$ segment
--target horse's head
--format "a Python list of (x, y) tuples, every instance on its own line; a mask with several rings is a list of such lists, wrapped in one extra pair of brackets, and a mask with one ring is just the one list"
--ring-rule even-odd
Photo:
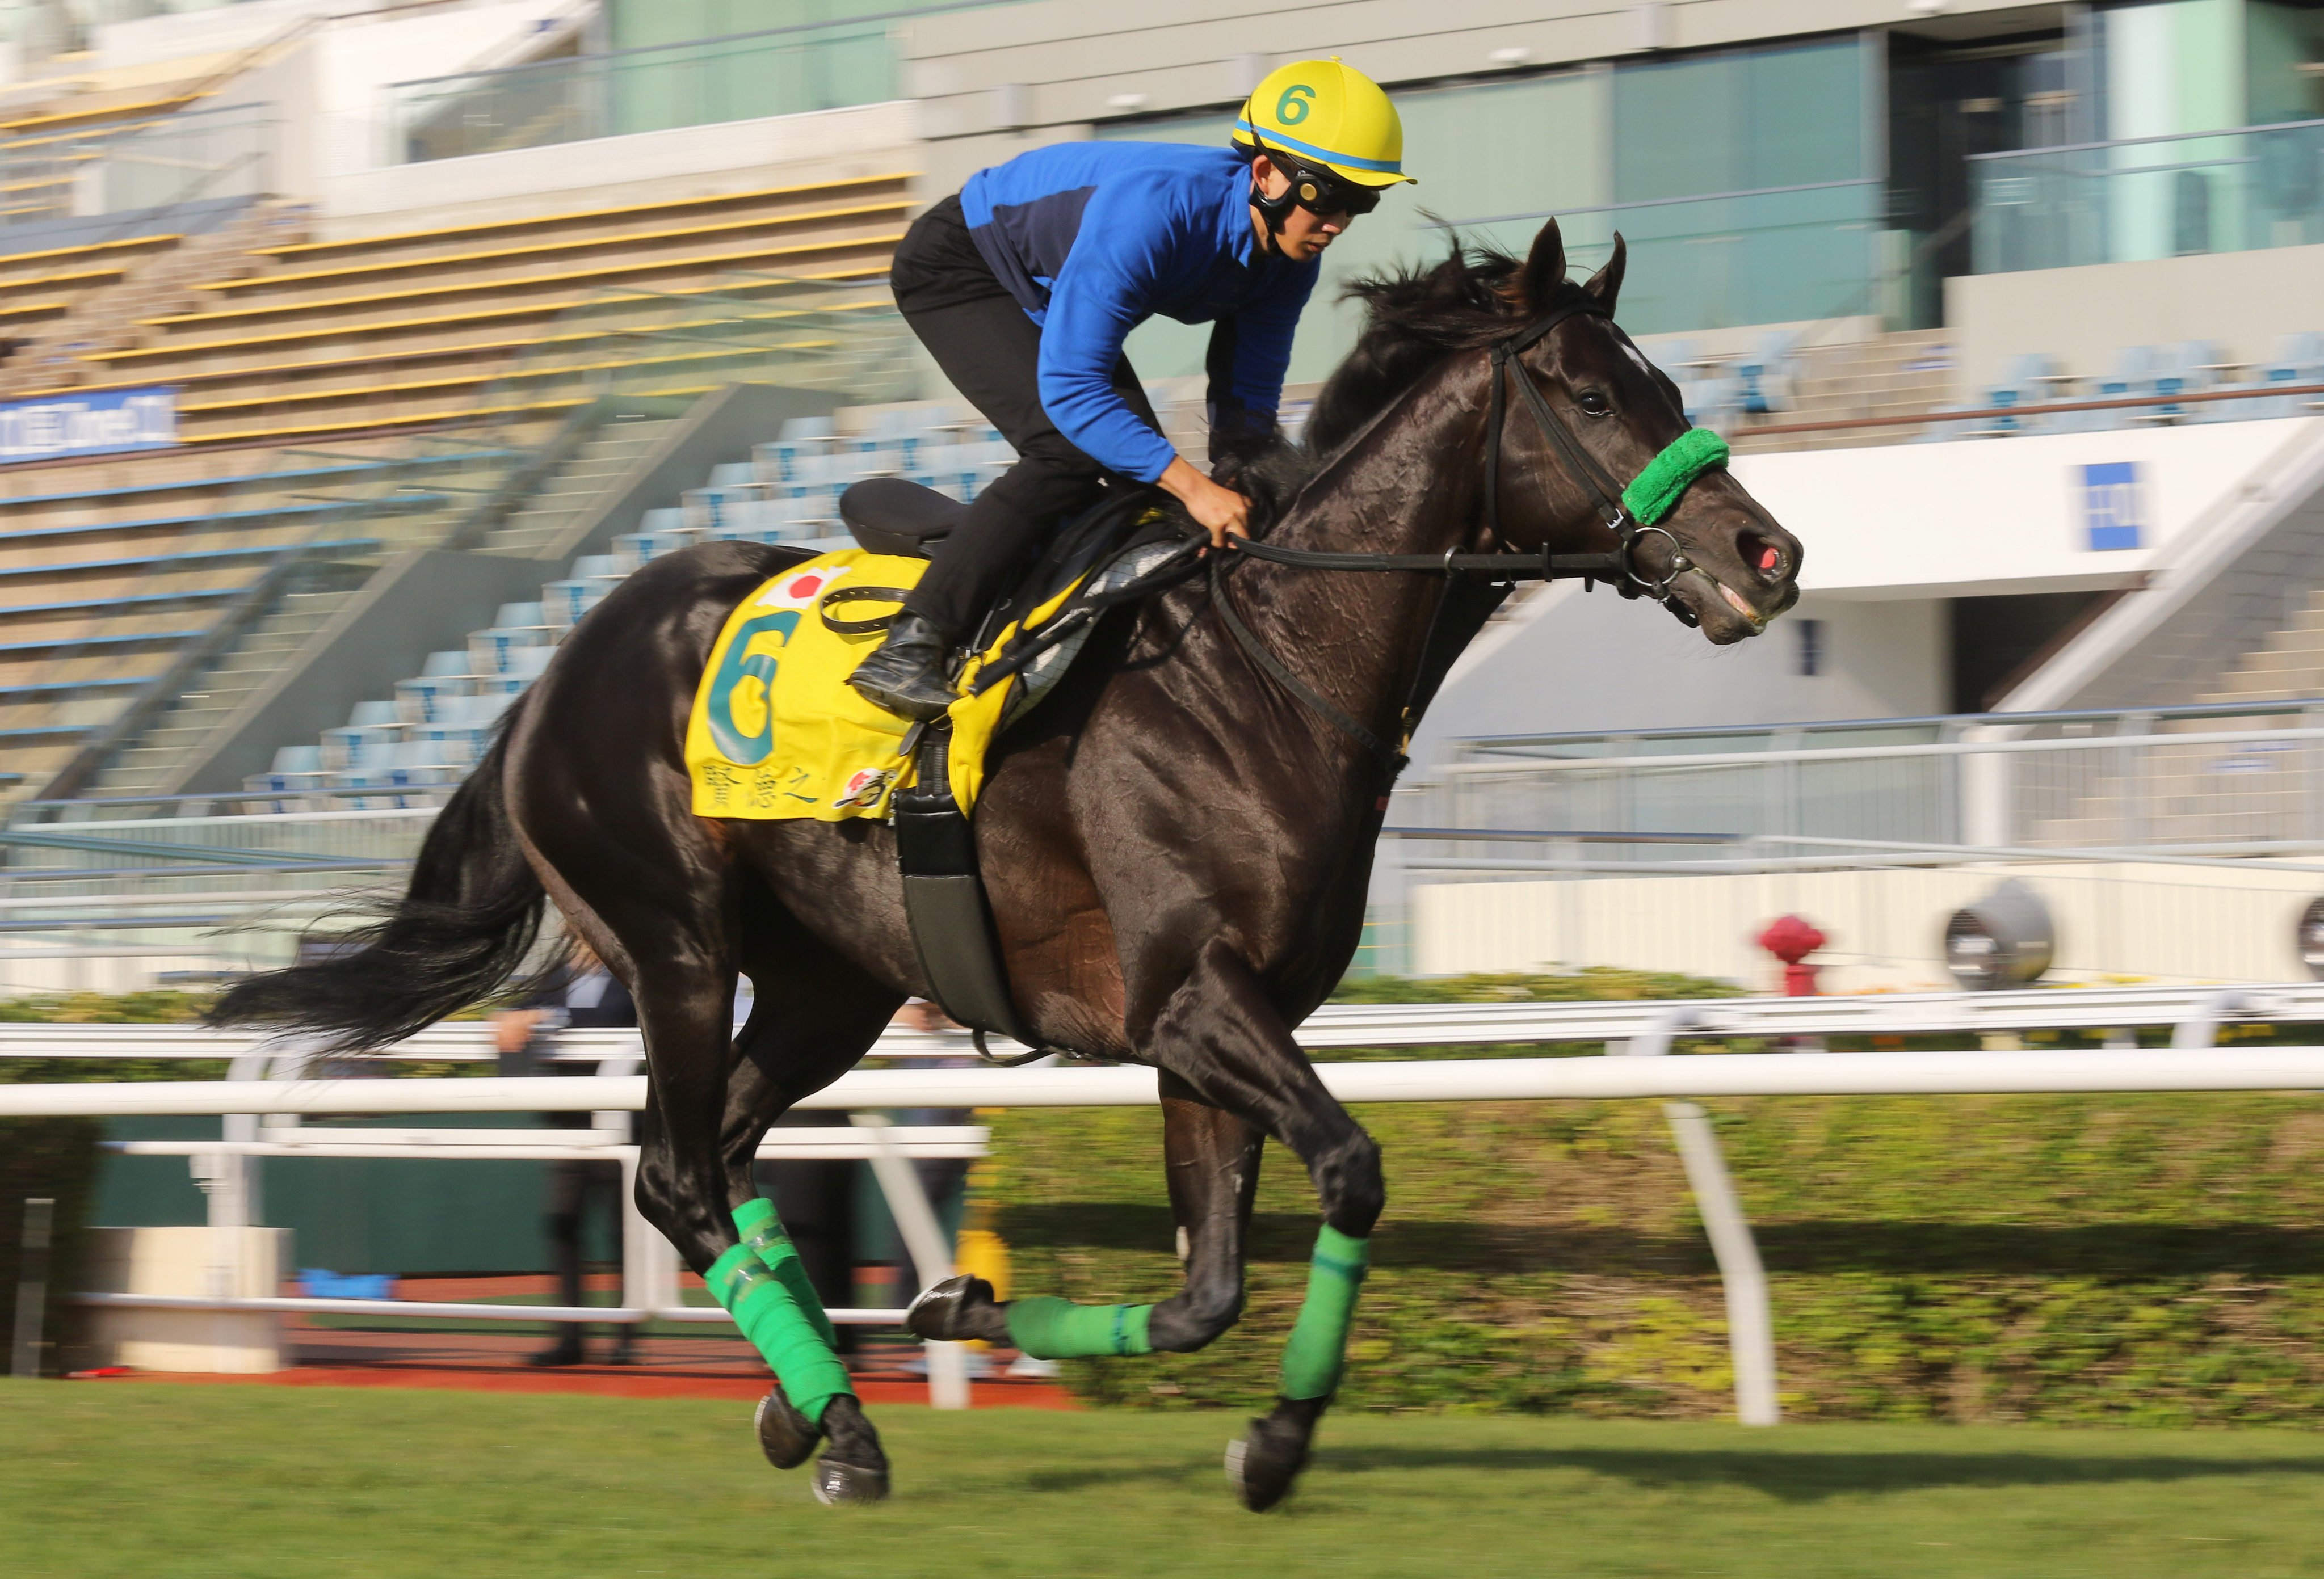
[[(1615, 325), (1613, 318), (1627, 255), (1618, 234), (1609, 262), (1582, 286), (1569, 281), (1560, 228), (1554, 218), (1542, 228), (1527, 259), (1504, 289), (1511, 337), (1562, 308), (1572, 308), (1534, 343), (1508, 353), (1505, 379), (1496, 519), (1506, 546), (1567, 552), (1624, 551), (1631, 574), (1625, 590), (1655, 595), (1697, 621), (1708, 640), (1723, 646), (1754, 635), (1797, 601), (1802, 547), (1722, 465), (1702, 471), (1668, 509), (1645, 526), (1631, 510), (1627, 547), (1608, 521), (1607, 500), (1640, 477), (1688, 429), (1679, 390)], [(1547, 403), (1548, 422), (1540, 421), (1517, 379), (1528, 380)], [(1554, 422), (1582, 453), (1578, 466), (1548, 427)]]

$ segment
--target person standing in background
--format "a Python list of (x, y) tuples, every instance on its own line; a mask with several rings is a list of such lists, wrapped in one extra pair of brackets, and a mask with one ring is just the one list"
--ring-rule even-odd
[[(576, 942), (571, 961), (550, 976), (540, 990), (521, 1007), (495, 1015), (499, 1072), (503, 1075), (595, 1075), (600, 1069), (595, 1061), (553, 1060), (557, 1033), (566, 1028), (634, 1027), (640, 1023), (630, 992), (583, 943)], [(592, 1202), (601, 1202), (618, 1244), (621, 1226), (621, 1165), (617, 1161), (574, 1160), (550, 1162), (546, 1223), (559, 1305), (576, 1308), (584, 1303), (583, 1238)], [(528, 1364), (548, 1367), (585, 1363), (582, 1323), (565, 1323), (550, 1347), (528, 1356)], [(633, 1328), (618, 1326), (608, 1363), (629, 1364), (636, 1362)], [(560, 1113), (543, 1115), (550, 1128), (590, 1128), (589, 1114)]]

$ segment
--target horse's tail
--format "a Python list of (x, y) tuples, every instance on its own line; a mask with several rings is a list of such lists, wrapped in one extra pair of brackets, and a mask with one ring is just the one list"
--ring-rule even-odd
[(427, 832), (404, 895), (381, 920), (348, 934), (332, 958), (254, 977), (228, 990), (207, 1016), (214, 1025), (260, 1024), (321, 1036), (319, 1050), (350, 1053), (383, 1047), (489, 996), (520, 969), (538, 936), (545, 892), (524, 857), (506, 803), (502, 776), (509, 730), (505, 722), (473, 771), (455, 793)]

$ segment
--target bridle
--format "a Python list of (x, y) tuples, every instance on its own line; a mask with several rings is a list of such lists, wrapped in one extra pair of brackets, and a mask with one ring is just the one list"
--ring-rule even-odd
[[(1700, 622), (1671, 592), (1672, 583), (1693, 565), (1674, 534), (1656, 523), (1668, 507), (1642, 521), (1628, 503), (1628, 489), (1615, 481), (1581, 444), (1564, 420), (1553, 409), (1518, 358), (1566, 319), (1582, 315), (1604, 317), (1611, 326), (1612, 314), (1578, 288), (1569, 288), (1564, 298), (1517, 333), (1491, 344), (1492, 377), (1487, 450), (1485, 516), (1488, 532), (1499, 541), (1499, 477), (1506, 413), (1505, 387), (1513, 379), (1534, 418), (1568, 468), (1587, 488), (1601, 520), (1618, 541), (1611, 555), (1615, 574), (1612, 583), (1624, 597), (1646, 596), (1664, 605), (1692, 629)], [(1637, 546), (1647, 533), (1658, 534), (1671, 545), (1671, 563), (1662, 577), (1654, 580), (1639, 574), (1636, 559)], [(1639, 474), (1643, 480), (1676, 447), (1689, 441), (1684, 435)], [(1723, 465), (1725, 446), (1721, 444), (1717, 463)]]
[[(1726, 464), (1728, 446), (1707, 429), (1690, 428), (1660, 453), (1628, 486), (1616, 482), (1584, 448), (1524, 368), (1519, 357), (1567, 319), (1584, 315), (1613, 319), (1611, 313), (1580, 288), (1569, 284), (1545, 312), (1489, 346), (1492, 371), (1486, 453), (1485, 527), (1489, 537), (1499, 542), (1499, 474), (1508, 408), (1506, 388), (1513, 380), (1532, 415), (1569, 472), (1589, 491), (1599, 517), (1617, 540), (1612, 552), (1565, 555), (1507, 551), (1407, 555), (1298, 549), (1249, 537), (1229, 539), (1237, 554), (1292, 567), (1352, 572), (1413, 572), (1441, 574), (1447, 583), (1424, 641), (1421, 663), (1400, 713), (1400, 740), (1394, 748), (1290, 672), (1244, 623), (1226, 593), (1225, 574), (1236, 555), (1210, 555), (1213, 595), (1231, 632), (1259, 665), (1292, 693), (1374, 756), (1389, 759), (1389, 784), (1405, 765), (1403, 748), (1454, 658), (1518, 581), (1578, 579), (1591, 586), (1603, 580), (1626, 598), (1650, 597), (1692, 628), (1700, 622), (1673, 591), (1674, 583), (1693, 566), (1675, 536), (1658, 523), (1702, 472)], [(1658, 534), (1671, 544), (1672, 562), (1658, 579), (1639, 573), (1637, 546), (1649, 534)]]

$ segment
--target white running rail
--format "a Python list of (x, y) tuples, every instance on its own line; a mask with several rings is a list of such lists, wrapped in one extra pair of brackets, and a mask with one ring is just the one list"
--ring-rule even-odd
[[(1608, 1053), (1668, 1054), (1677, 1040), (1749, 1039), (1817, 1050), (1825, 1036), (1975, 1033), (1988, 1042), (1981, 1051), (1777, 1051), (1659, 1056), (1504, 1057), (1327, 1062), (1318, 1067), (1325, 1086), (1345, 1103), (1651, 1098), (1665, 1101), (1726, 1288), (1740, 1420), (1772, 1425), (1777, 1417), (1772, 1325), (1764, 1271), (1708, 1120), (1691, 1099), (1715, 1097), (2324, 1090), (2324, 1046), (2214, 1046), (2220, 1027), (2234, 1022), (2324, 1024), (2324, 985), (2271, 984), (2227, 988), (2130, 988), (1821, 998), (1328, 1006), (1300, 1028), (1309, 1049), (1606, 1043)], [(189, 1155), (210, 1169), (252, 1155), (618, 1157), (631, 1175), (637, 1153), (615, 1131), (301, 1130), (250, 1115), (639, 1110), (648, 1099), (643, 1075), (524, 1078), (301, 1079), (0, 1086), (0, 1115), (226, 1115), (244, 1134), (220, 1141), (116, 1143), (124, 1152)], [(890, 1193), (911, 1181), (909, 1157), (982, 1155), (986, 1131), (972, 1126), (887, 1127), (872, 1115), (895, 1108), (1147, 1106), (1158, 1101), (1154, 1070), (1138, 1066), (915, 1067), (853, 1070), (798, 1106), (855, 1115), (848, 1128), (774, 1130), (761, 1154), (872, 1159)], [(625, 1207), (624, 1288), (650, 1297), (618, 1310), (309, 1299), (183, 1299), (166, 1296), (89, 1295), (92, 1303), (181, 1308), (323, 1311), (526, 1320), (725, 1321), (724, 1312), (678, 1303), (670, 1248)], [(0, 1057), (235, 1058), (237, 1076), (258, 1072), (250, 1039), (184, 1027), (0, 1025)], [(484, 1026), (439, 1026), (397, 1048), (392, 1058), (431, 1060), (489, 1057)], [(908, 1246), (923, 1286), (951, 1271), (922, 1198), (898, 1211), (915, 1229)], [(2000, 1048), (1991, 1039), (2042, 1028), (2113, 1032), (2103, 1049)], [(634, 1032), (567, 1033), (567, 1054), (593, 1059), (636, 1056)], [(872, 1056), (927, 1059), (958, 1052), (952, 1038), (892, 1033)], [(957, 1353), (930, 1352), (931, 1395), (957, 1408), (967, 1400)], [(2127, 1031), (2170, 1025), (2171, 1047), (2138, 1048)], [(900, 1311), (835, 1310), (834, 1320), (889, 1324)]]

